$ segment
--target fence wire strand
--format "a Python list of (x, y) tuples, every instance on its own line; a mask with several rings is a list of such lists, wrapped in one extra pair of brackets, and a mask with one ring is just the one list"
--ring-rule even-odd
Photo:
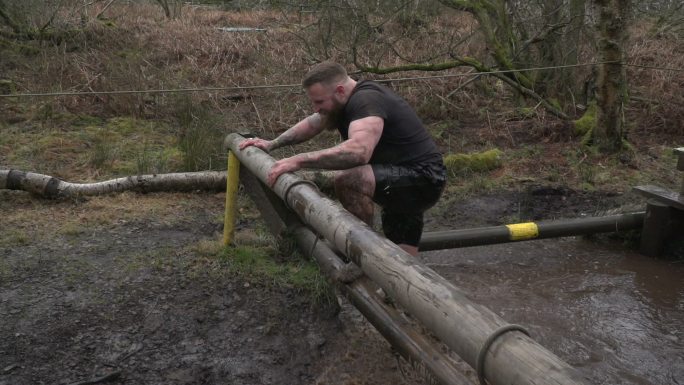
[[(214, 92), (239, 91), (269, 89), (280, 89), (301, 87), (301, 84), (279, 84), (275, 85), (262, 85), (219, 87), (186, 88), (174, 89), (125, 90), (95, 91), (72, 91), (56, 92), (9, 94), (1, 94), (0, 98), (41, 97), (78, 96), (105, 95), (148, 94), (174, 93), (195, 92)], [(606, 62), (598, 62), (556, 66), (536, 67), (520, 69), (503, 70), (427, 76), (406, 77), (385, 79), (378, 79), (377, 82), (384, 83), (410, 81), (440, 79), (459, 77), (472, 77), (484, 75), (504, 74), (509, 73), (544, 70), (559, 69), (607, 64), (621, 64), (627, 66), (647, 69), (667, 71), (684, 72), (684, 69), (641, 65), (632, 63), (623, 63), (616, 61), (610, 61)]]

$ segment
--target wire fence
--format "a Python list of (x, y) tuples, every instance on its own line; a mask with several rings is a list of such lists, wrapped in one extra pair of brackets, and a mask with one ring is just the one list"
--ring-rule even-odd
[[(166, 89), (130, 90), (86, 91), (37, 92), (10, 94), (1, 94), (0, 98), (41, 97), (78, 96), (105, 95), (155, 94), (172, 93), (213, 92), (238, 91), (269, 89), (275, 89), (294, 88), (301, 87), (301, 84), (295, 84), (259, 85), (218, 87), (209, 87)], [(451, 74), (381, 79), (375, 81), (383, 83), (439, 79), (459, 77), (472, 77), (484, 75), (490, 75), (532, 71), (559, 69), (600, 65), (605, 64), (619, 64), (627, 66), (654, 70), (678, 72), (684, 72), (684, 69), (642, 65), (634, 63), (623, 63), (615, 61), (610, 61), (606, 62), (600, 62), (584, 63), (569, 65), (538, 67), (519, 69)]]

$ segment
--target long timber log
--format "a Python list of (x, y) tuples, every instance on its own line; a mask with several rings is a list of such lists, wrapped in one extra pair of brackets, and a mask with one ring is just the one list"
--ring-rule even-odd
[(126, 191), (148, 192), (163, 191), (194, 191), (199, 190), (220, 191), (226, 188), (226, 172), (214, 171), (141, 175), (124, 177), (101, 182), (89, 183), (75, 183), (67, 182), (51, 176), (37, 173), (14, 170), (0, 170), (0, 189), (22, 190), (41, 197), (50, 198), (88, 196), (101, 195)]
[(423, 251), (447, 249), (492, 244), (548, 238), (611, 232), (618, 232), (643, 228), (645, 212), (636, 212), (610, 216), (581, 218), (552, 221), (531, 222), (508, 225), (455, 230), (431, 232), (423, 234), (418, 248)]
[[(504, 320), (487, 308), (471, 301), (464, 292), (385, 238), (376, 233), (364, 223), (318, 191), (314, 186), (291, 173), (281, 175), (273, 187), (274, 192), (296, 212), (302, 221), (313, 228), (360, 267), (364, 274), (380, 287), (467, 363), (478, 370), (480, 375), (493, 385), (530, 384), (583, 384), (583, 380), (577, 371), (515, 327), (511, 327)], [(264, 182), (275, 160), (259, 149), (250, 147), (240, 151), (239, 144), (245, 139), (236, 133), (226, 137), (226, 144), (236, 155), (244, 166)]]
[[(471, 385), (472, 383), (433, 342), (416, 330), (395, 308), (384, 303), (375, 292), (372, 282), (366, 277), (362, 276), (352, 282), (342, 283), (337, 287), (361, 313), (406, 360), (412, 363), (418, 368), (426, 368), (431, 376), (443, 385)], [(258, 208), (271, 232), (277, 235), (287, 232), (294, 237), (302, 254), (315, 259), (324, 273), (334, 280), (338, 280), (340, 271), (344, 269), (345, 265), (327, 243), (319, 240), (317, 235), (302, 223), (300, 219), (286, 207), (282, 200), (264, 185), (251, 173), (242, 171), (239, 178), (250, 197), (258, 203)]]

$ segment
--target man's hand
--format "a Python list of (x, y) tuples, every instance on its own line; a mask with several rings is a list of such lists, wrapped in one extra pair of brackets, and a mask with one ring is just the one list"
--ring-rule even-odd
[(245, 140), (239, 145), (239, 149), (242, 150), (250, 146), (254, 146), (263, 150), (264, 151), (269, 152), (272, 146), (272, 141), (267, 140), (259, 138), (251, 138)]
[(301, 167), (298, 160), (294, 157), (282, 159), (274, 163), (267, 176), (267, 184), (272, 187), (274, 186), (279, 176), (285, 173), (299, 170)]

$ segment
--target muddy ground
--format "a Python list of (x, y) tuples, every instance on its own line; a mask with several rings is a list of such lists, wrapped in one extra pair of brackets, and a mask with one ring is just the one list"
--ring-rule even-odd
[[(414, 373), (362, 317), (347, 305), (314, 301), (311, 296), (296, 289), (250, 280), (226, 269), (204, 250), (220, 238), (224, 197), (221, 193), (174, 194), (131, 194), (75, 200), (45, 201), (22, 192), (0, 191), (0, 235), (0, 385), (81, 384), (98, 381), (115, 384), (425, 384), (427, 379)], [(622, 207), (633, 198), (606, 192), (581, 192), (562, 187), (533, 186), (519, 191), (501, 192), (453, 202), (429, 213), (427, 231), (500, 224), (514, 217), (522, 220), (585, 216)], [(238, 233), (261, 226), (253, 215), (240, 222)]]

